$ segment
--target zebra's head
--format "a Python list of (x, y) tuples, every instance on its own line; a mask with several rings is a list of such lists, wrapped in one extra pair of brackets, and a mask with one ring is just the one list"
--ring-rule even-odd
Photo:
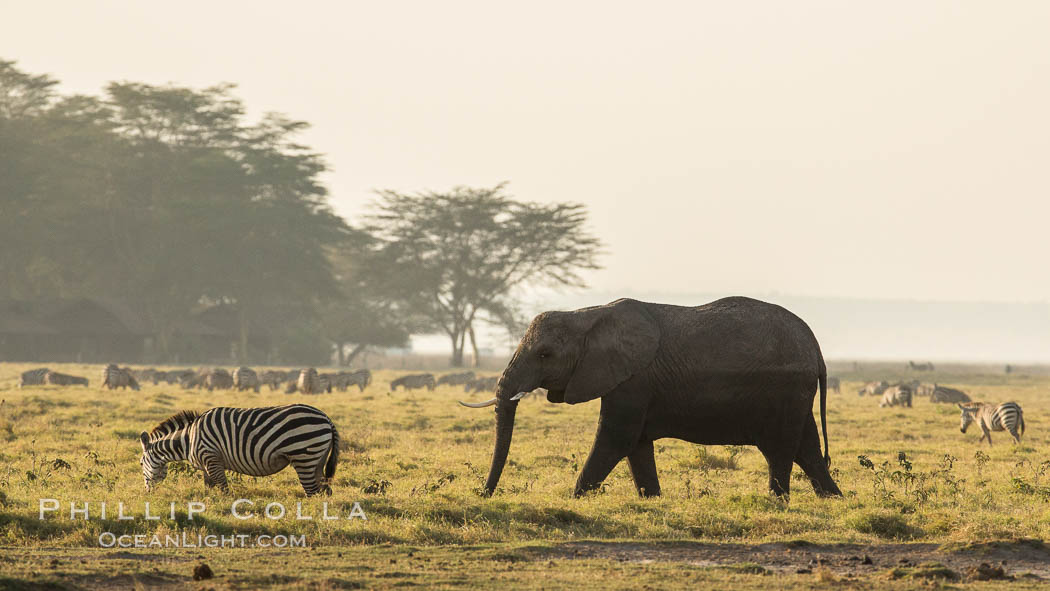
[(162, 481), (166, 478), (168, 461), (160, 456), (154, 448), (146, 432), (140, 433), (140, 442), (142, 446), (143, 453), (140, 459), (140, 463), (142, 467), (145, 486), (148, 493), (154, 485)]
[(968, 427), (975, 420), (976, 408), (965, 406), (958, 402), (957, 405), (961, 411), (961, 416), (960, 431), (965, 434)]

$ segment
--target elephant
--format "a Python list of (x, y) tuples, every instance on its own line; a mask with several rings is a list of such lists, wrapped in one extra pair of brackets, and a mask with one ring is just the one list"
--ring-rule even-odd
[[(637, 492), (643, 497), (661, 495), (654, 454), (654, 441), (672, 437), (698, 444), (755, 445), (768, 461), (769, 488), (777, 497), (788, 497), (793, 462), (799, 464), (819, 497), (842, 496), (830, 474), (826, 414), (827, 369), (817, 341), (808, 324), (782, 307), (746, 297), (728, 297), (694, 308), (621, 299), (605, 305), (564, 312), (543, 312), (533, 320), (497, 383), (495, 399), (465, 406), (495, 406), (497, 437), (484, 492), (494, 494), (510, 449), (518, 400), (527, 392), (544, 387), (551, 403), (577, 404), (601, 398), (600, 416), (593, 446), (575, 484), (574, 497), (596, 489), (621, 460), (627, 459)], [(813, 399), (819, 386), (824, 445), (823, 456), (813, 410)]]

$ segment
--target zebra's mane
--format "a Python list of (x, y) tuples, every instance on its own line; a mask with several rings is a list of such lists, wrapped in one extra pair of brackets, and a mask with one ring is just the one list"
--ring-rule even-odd
[(152, 440), (163, 436), (178, 430), (190, 424), (201, 414), (196, 411), (190, 410), (183, 410), (169, 417), (160, 423), (150, 432), (149, 437)]

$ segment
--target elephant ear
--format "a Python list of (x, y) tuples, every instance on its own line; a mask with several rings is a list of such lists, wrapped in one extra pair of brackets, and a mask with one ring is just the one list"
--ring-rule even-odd
[(605, 307), (585, 312), (596, 315), (585, 335), (581, 356), (565, 390), (564, 401), (569, 404), (585, 402), (605, 395), (652, 363), (659, 345), (660, 331), (638, 302), (631, 300), (622, 300)]

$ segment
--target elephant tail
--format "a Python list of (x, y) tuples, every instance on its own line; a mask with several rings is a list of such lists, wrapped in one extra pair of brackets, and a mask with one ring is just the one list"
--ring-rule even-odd
[(820, 410), (822, 427), (822, 431), (824, 443), (824, 458), (828, 467), (831, 463), (829, 452), (828, 445), (826, 410), (827, 386), (827, 374), (826, 367), (822, 366), (818, 378), (820, 394)]

